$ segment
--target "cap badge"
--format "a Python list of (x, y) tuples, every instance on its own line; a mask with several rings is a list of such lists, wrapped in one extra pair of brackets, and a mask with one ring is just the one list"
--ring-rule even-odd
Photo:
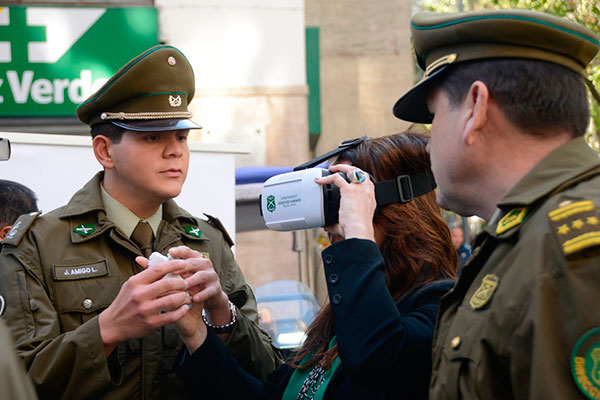
[(176, 59), (172, 56), (171, 55), (168, 59), (168, 64), (171, 66), (175, 66), (176, 64)]
[(487, 274), (482, 280), (482, 282), (480, 286), (471, 298), (469, 303), (473, 309), (479, 309), (488, 303), (496, 289), (499, 283), (499, 279), (496, 275), (492, 274)]
[(574, 347), (571, 358), (571, 367), (573, 379), (580, 390), (590, 399), (597, 399), (600, 392), (600, 328), (594, 328), (582, 336), (577, 342)]
[(82, 224), (78, 226), (72, 231), (84, 237), (94, 232), (95, 232), (95, 226), (92, 224)]
[(179, 95), (175, 96), (169, 95), (169, 103), (171, 107), (179, 107), (181, 104), (181, 96)]

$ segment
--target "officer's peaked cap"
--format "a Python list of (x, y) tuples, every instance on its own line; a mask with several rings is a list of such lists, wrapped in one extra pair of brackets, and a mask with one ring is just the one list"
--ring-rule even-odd
[(600, 42), (597, 36), (590, 30), (566, 19), (547, 14), (522, 9), (485, 11), (468, 13), (416, 13), (411, 20), (412, 45), (417, 63), (425, 72), (424, 79), (398, 100), (393, 109), (394, 115), (400, 119), (421, 123), (430, 123), (433, 116), (429, 113), (426, 103), (427, 95), (445, 71), (453, 65), (472, 60), (500, 58), (517, 58), (541, 60), (561, 65), (581, 74), (599, 50)]
[(83, 122), (91, 126), (100, 122), (110, 122), (123, 128), (136, 131), (162, 131), (201, 128), (192, 121), (188, 106), (194, 96), (195, 82), (192, 67), (184, 55), (175, 47), (164, 45), (158, 45), (147, 50), (130, 61), (109, 79), (100, 89), (81, 104), (77, 109), (77, 116)]

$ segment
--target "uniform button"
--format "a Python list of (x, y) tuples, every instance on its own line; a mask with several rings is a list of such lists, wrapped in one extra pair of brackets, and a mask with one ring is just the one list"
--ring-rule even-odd
[(93, 301), (92, 300), (88, 298), (83, 301), (83, 307), (86, 309), (90, 309), (92, 307), (93, 303)]
[(338, 305), (342, 302), (342, 296), (339, 294), (335, 294), (332, 299), (333, 304)]
[(462, 340), (460, 336), (455, 336), (451, 341), (451, 348), (454, 350), (458, 349), (458, 348), (460, 345)]
[(335, 273), (333, 273), (329, 275), (329, 282), (332, 284), (336, 284), (339, 280), (339, 275)]
[(333, 257), (329, 254), (327, 254), (324, 259), (326, 264), (332, 264), (333, 262)]

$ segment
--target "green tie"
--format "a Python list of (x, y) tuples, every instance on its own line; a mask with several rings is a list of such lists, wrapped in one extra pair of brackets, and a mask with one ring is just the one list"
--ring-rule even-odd
[(149, 223), (140, 220), (138, 223), (131, 236), (131, 240), (136, 243), (142, 252), (144, 257), (148, 258), (152, 252), (152, 243), (154, 234), (151, 227)]

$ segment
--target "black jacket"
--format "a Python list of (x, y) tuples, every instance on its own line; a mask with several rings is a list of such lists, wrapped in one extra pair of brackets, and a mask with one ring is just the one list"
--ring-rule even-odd
[[(332, 245), (322, 252), (330, 300), (334, 314), (338, 348), (341, 364), (329, 383), (324, 399), (427, 399), (428, 388), (431, 371), (431, 347), (439, 299), (454, 285), (453, 281), (440, 281), (415, 288), (395, 303), (387, 288), (383, 270), (384, 262), (376, 243), (366, 240), (350, 239)], [(283, 364), (262, 382), (252, 377), (241, 368), (213, 332), (209, 329), (207, 340), (193, 355), (183, 355), (177, 370), (188, 386), (189, 392), (196, 393), (198, 398), (243, 399), (281, 399), (293, 370), (289, 365)]]

